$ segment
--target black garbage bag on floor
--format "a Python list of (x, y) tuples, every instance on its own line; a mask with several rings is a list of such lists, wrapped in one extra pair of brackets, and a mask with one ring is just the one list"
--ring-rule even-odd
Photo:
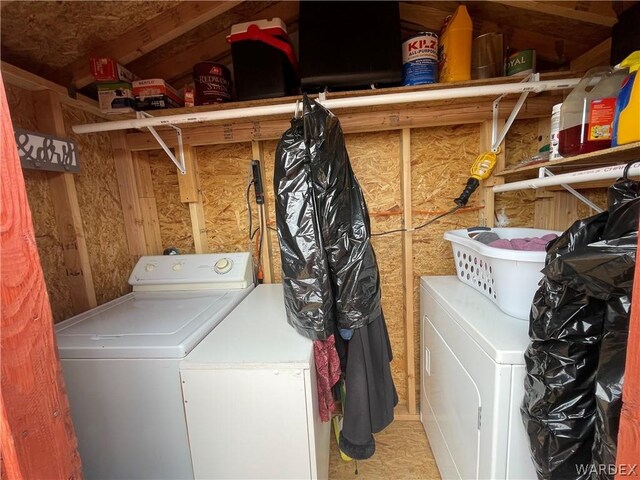
[[(529, 332), (531, 342), (525, 353), (527, 373), (525, 380), (525, 395), (521, 410), (532, 451), (532, 458), (539, 478), (550, 479), (588, 478), (595, 417), (595, 399), (592, 392), (597, 367), (599, 343), (601, 339), (605, 305), (602, 301), (589, 298), (586, 294), (569, 287), (566, 276), (570, 276), (561, 260), (566, 255), (583, 249), (588, 244), (599, 239), (608, 217), (608, 211), (575, 223), (547, 247), (547, 257), (543, 280), (533, 299)], [(575, 464), (585, 464), (587, 471), (580, 476), (576, 471)]]
[(323, 340), (335, 334), (336, 347), (341, 353), (342, 370), (345, 374), (346, 402), (340, 444), (342, 451), (354, 459), (368, 459), (375, 451), (374, 433), (384, 429), (393, 419), (393, 409), (398, 400), (389, 365), (392, 354), (382, 308), (379, 274), (370, 236), (370, 220), (362, 191), (352, 171), (341, 127), (336, 117), (319, 104), (304, 96), (302, 118), (292, 120), (291, 128), (285, 132), (276, 150), (274, 181), (277, 228), (281, 250), (284, 296), (288, 322), (301, 334), (314, 340)]
[(534, 299), (530, 319), (530, 335), (532, 342), (525, 354), (528, 374), (525, 380), (525, 396), (522, 408), (523, 419), (529, 435), (533, 458), (539, 478), (609, 478), (614, 466), (628, 330), (630, 298), (634, 267), (640, 202), (637, 183), (625, 180), (617, 183), (609, 189), (610, 206), (608, 211), (575, 224), (549, 247), (543, 281)]

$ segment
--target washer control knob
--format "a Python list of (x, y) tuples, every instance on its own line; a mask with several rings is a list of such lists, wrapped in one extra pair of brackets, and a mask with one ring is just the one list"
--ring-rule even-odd
[(220, 274), (224, 274), (229, 272), (232, 268), (233, 264), (232, 260), (231, 260), (227, 258), (222, 258), (215, 263), (214, 268), (215, 271)]
[(177, 263), (172, 266), (173, 271), (180, 271), (182, 269), (182, 265), (181, 263)]
[(147, 264), (145, 267), (145, 271), (150, 272), (154, 270), (155, 269), (155, 265), (151, 264)]

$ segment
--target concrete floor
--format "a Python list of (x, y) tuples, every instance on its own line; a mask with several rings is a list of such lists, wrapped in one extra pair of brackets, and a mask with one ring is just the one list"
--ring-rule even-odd
[(400, 421), (396, 420), (382, 432), (375, 434), (376, 446), (376, 452), (371, 459), (357, 462), (358, 474), (355, 474), (355, 461), (344, 462), (341, 458), (335, 437), (332, 432), (331, 451), (329, 473), (329, 480), (440, 480), (440, 475), (427, 440), (422, 424), (418, 421)]

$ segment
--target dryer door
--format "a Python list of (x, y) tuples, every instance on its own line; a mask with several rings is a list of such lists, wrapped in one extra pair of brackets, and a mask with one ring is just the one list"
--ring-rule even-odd
[[(425, 377), (425, 395), (431, 410), (437, 432), (434, 437), (429, 431), (429, 438), (435, 452), (443, 450), (441, 445), (435, 446), (436, 442), (443, 442), (453, 462), (457, 475), (464, 479), (478, 479), (479, 439), (479, 420), (481, 404), (479, 391), (475, 383), (467, 371), (428, 318), (424, 317), (423, 329), (425, 352), (425, 358), (429, 359), (429, 365), (422, 373)], [(448, 458), (442, 462), (436, 457), (444, 478), (449, 476), (446, 471), (455, 472), (440, 463), (449, 463)]]

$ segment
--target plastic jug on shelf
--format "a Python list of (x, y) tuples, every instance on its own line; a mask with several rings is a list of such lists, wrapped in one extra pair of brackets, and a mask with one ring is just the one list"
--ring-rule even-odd
[(453, 15), (446, 19), (440, 35), (440, 41), (438, 50), (439, 56), (439, 81), (444, 83), (448, 82), (467, 81), (471, 79), (471, 53), (473, 24), (465, 5), (459, 5)]
[(588, 71), (580, 82), (567, 97), (561, 106), (559, 140), (559, 153), (564, 157), (568, 157), (591, 152), (611, 147), (612, 127), (615, 111), (616, 98), (625, 75), (625, 72), (615, 72), (609, 67), (597, 67)]
[(640, 141), (640, 81), (638, 75), (638, 71), (640, 68), (640, 50), (635, 51), (626, 58), (615, 68), (629, 68), (629, 73), (624, 80), (618, 94), (613, 126), (613, 131), (612, 146), (622, 145), (637, 141)]

